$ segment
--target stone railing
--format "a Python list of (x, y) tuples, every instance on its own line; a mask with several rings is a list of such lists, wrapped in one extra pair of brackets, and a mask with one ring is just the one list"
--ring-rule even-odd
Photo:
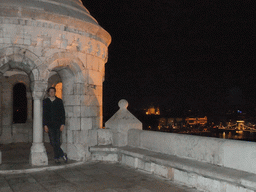
[[(127, 112), (127, 102), (123, 100), (119, 103), (120, 109), (111, 119), (111, 123), (106, 123), (108, 129), (98, 130), (97, 145), (90, 148), (92, 160), (108, 161), (117, 162), (178, 182), (184, 183), (186, 185), (191, 186), (203, 191), (220, 192), (251, 192), (256, 191), (256, 143), (252, 142), (240, 141), (179, 134), (148, 131), (143, 131), (139, 123), (132, 114)], [(131, 124), (128, 123), (131, 118)]]
[(256, 143), (252, 142), (224, 139), (187, 135), (182, 134), (168, 133), (148, 131), (134, 130), (130, 130), (128, 136), (128, 144), (129, 146), (148, 150), (165, 154), (178, 156), (177, 157), (189, 159), (220, 166), (231, 168), (252, 173), (256, 174)]

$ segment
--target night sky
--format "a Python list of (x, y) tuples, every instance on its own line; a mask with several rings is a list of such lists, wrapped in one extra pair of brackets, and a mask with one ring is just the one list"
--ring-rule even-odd
[(112, 37), (112, 42), (109, 48), (109, 59), (106, 65), (106, 73), (104, 85), (104, 115), (112, 115), (118, 109), (117, 102), (123, 98), (128, 100), (130, 109), (134, 110), (153, 105), (158, 106), (162, 109), (170, 109), (171, 114), (182, 115), (188, 108), (203, 114), (221, 114), (232, 108), (238, 108), (249, 111), (256, 109), (256, 74), (254, 52), (255, 41), (253, 33), (253, 6), (251, 0), (211, 0), (192, 1), (186, 0), (92, 0), (83, 0), (85, 6), (104, 29), (109, 32)]

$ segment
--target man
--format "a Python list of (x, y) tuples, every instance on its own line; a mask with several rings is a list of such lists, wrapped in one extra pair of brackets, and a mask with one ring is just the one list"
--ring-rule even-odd
[(47, 90), (49, 97), (43, 100), (43, 120), (44, 130), (49, 136), (50, 142), (54, 150), (54, 156), (55, 162), (56, 164), (60, 164), (60, 158), (64, 158), (63, 159), (67, 164), (67, 155), (63, 153), (63, 151), (60, 147), (60, 139), (61, 133), (64, 129), (65, 121), (65, 112), (63, 102), (61, 99), (55, 96), (57, 90), (53, 87), (51, 87)]

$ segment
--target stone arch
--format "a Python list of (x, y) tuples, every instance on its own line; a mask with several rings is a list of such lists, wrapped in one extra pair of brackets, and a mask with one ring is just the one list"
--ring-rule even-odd
[(4, 73), (9, 70), (12, 69), (18, 69), (27, 73), (31, 81), (35, 81), (39, 80), (40, 74), (40, 73), (37, 66), (38, 66), (42, 63), (41, 62), (38, 56), (29, 50), (25, 48), (13, 46), (9, 47), (8, 47), (0, 49), (0, 73)]
[(75, 82), (78, 83), (86, 83), (86, 81), (82, 73), (85, 69), (85, 67), (83, 63), (79, 58), (75, 57), (72, 53), (66, 52), (62, 52), (58, 53), (55, 53), (44, 62), (44, 66), (48, 66), (47, 67), (42, 74), (42, 79), (48, 80), (50, 76), (50, 72), (56, 70), (54, 71), (59, 71), (63, 69), (67, 69), (71, 71), (75, 78)]
[[(33, 132), (32, 124), (33, 120), (32, 119), (32, 94), (30, 88), (30, 81), (28, 75), (24, 73), (20, 73), (19, 71), (11, 71), (11, 74), (5, 74), (1, 78), (2, 91), (0, 92), (3, 101), (0, 107), (2, 112), (1, 116), (2, 124), (2, 128), (0, 138), (1, 143), (22, 142), (32, 142), (32, 130)], [(27, 112), (26, 110), (27, 115), (26, 122), (23, 123), (19, 122), (14, 123), (14, 102), (13, 104), (14, 99), (13, 90), (14, 86), (19, 83), (22, 83), (26, 88), (26, 98)]]
[[(38, 56), (26, 48), (14, 46), (11, 46), (0, 49), (0, 76), (2, 76), (8, 84), (7, 85), (11, 88), (17, 83), (23, 83), (26, 87), (28, 105), (29, 111), (28, 109), (27, 123), (21, 126), (12, 124), (12, 119), (13, 111), (8, 109), (13, 107), (12, 104), (12, 89), (10, 92), (6, 92), (6, 88), (9, 87), (4, 87), (5, 93), (2, 92), (3, 96), (1, 97), (5, 98), (6, 102), (2, 102), (3, 108), (7, 110), (1, 118), (4, 118), (3, 123), (4, 130), (1, 135), (1, 142), (6, 143), (10, 142), (12, 140), (15, 142), (25, 142), (32, 141), (32, 108), (33, 104), (32, 93), (35, 89), (42, 91), (45, 91), (34, 83), (40, 81), (40, 72), (37, 66), (41, 65), (41, 62)], [(23, 130), (21, 134), (25, 134), (27, 136), (19, 136), (22, 128)], [(24, 79), (24, 75), (27, 77)], [(18, 134), (12, 134), (17, 132)]]

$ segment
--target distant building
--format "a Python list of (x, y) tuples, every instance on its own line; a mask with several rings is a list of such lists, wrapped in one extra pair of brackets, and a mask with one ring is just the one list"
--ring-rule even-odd
[(194, 125), (198, 124), (203, 125), (207, 124), (207, 116), (201, 118), (197, 117), (188, 117), (185, 119), (186, 123), (190, 125)]
[(151, 107), (147, 109), (146, 110), (146, 115), (160, 115), (160, 111), (159, 107), (155, 108), (156, 107)]

